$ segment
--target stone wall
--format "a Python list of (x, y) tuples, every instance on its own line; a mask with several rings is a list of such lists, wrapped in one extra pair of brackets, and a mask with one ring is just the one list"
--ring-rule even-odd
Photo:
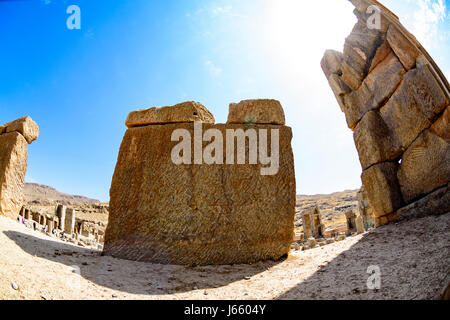
[[(104, 254), (126, 259), (169, 264), (196, 265), (249, 263), (269, 259), (277, 260), (288, 253), (293, 239), (296, 196), (293, 154), (291, 147), (292, 131), (284, 125), (284, 113), (279, 102), (272, 100), (251, 100), (231, 105), (228, 123), (215, 125), (213, 115), (199, 103), (189, 102), (170, 107), (154, 108), (132, 112), (126, 122), (128, 129), (122, 142), (110, 192), (110, 214), (105, 236)], [(279, 171), (273, 175), (261, 175), (261, 169), (265, 166), (260, 163), (249, 164), (250, 151), (248, 146), (251, 136), (245, 138), (245, 164), (231, 164), (227, 162), (226, 151), (215, 153), (217, 162), (210, 164), (195, 162), (195, 153), (198, 147), (206, 149), (212, 139), (208, 136), (199, 146), (188, 144), (192, 150), (182, 156), (192, 156), (193, 164), (175, 164), (171, 158), (171, 153), (179, 141), (172, 141), (172, 135), (178, 128), (194, 137), (199, 124), (204, 133), (209, 129), (225, 139), (228, 130), (265, 129), (269, 132), (279, 131)], [(272, 135), (268, 133), (268, 146), (272, 143)], [(237, 161), (237, 150), (232, 149), (232, 154)]]
[(39, 132), (37, 124), (29, 117), (24, 117), (0, 126), (0, 213), (12, 218), (16, 218), (23, 204), (23, 192), (27, 167), (27, 145), (31, 143), (38, 138)]
[[(349, 128), (354, 131), (354, 138), (363, 171), (362, 181), (375, 217), (375, 225), (386, 223), (394, 219), (398, 210), (425, 197), (438, 198), (426, 203), (435, 205), (431, 211), (444, 213), (450, 211), (450, 201), (438, 201), (443, 187), (446, 191), (450, 179), (449, 124), (450, 86), (441, 71), (423, 47), (400, 23), (396, 16), (376, 1), (362, 0), (350, 0), (356, 7), (355, 11), (358, 21), (352, 32), (345, 41), (343, 53), (329, 50), (325, 53), (321, 65), (339, 104), (346, 117)], [(379, 28), (374, 28), (367, 10), (371, 5), (376, 5), (381, 12)], [(426, 210), (430, 211), (430, 207), (417, 210)]]

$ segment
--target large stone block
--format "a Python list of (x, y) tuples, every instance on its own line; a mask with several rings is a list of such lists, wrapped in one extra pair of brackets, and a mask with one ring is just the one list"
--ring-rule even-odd
[(387, 215), (394, 212), (403, 206), (404, 203), (397, 178), (398, 165), (393, 162), (385, 162), (373, 166), (363, 172), (361, 178), (369, 199), (370, 204), (373, 209), (375, 217), (379, 217)]
[(394, 54), (390, 53), (366, 78), (358, 90), (347, 95), (344, 100), (346, 117), (349, 128), (353, 129), (363, 116), (370, 110), (377, 109), (393, 94), (399, 83), (400, 83), (405, 72), (404, 68)]
[(391, 139), (399, 143), (392, 146), (392, 147), (397, 149), (392, 151), (397, 154), (399, 152), (403, 153), (407, 148), (418, 136), (423, 130), (431, 126), (431, 122), (427, 119), (420, 109), (416, 100), (412, 95), (408, 93), (408, 86), (405, 80), (389, 101), (380, 110), (381, 117), (388, 128), (391, 135)]
[(400, 60), (404, 66), (406, 70), (410, 70), (416, 66), (416, 60), (421, 54), (419, 50), (416, 46), (412, 41), (408, 39), (407, 35), (403, 32), (397, 26), (391, 25), (388, 30), (387, 35), (387, 40), (390, 46)]
[[(279, 169), (276, 175), (261, 175), (261, 164), (207, 164), (175, 164), (171, 158), (172, 149), (179, 143), (171, 141), (173, 132), (180, 129), (194, 137), (196, 124), (166, 124), (140, 127), (128, 129), (122, 143), (110, 191), (110, 215), (105, 237), (104, 254), (127, 259), (168, 264), (195, 265), (246, 263), (269, 259), (278, 259), (289, 252), (293, 237), (296, 196), (294, 166), (291, 144), (292, 133), (290, 127), (266, 125), (221, 124), (217, 125), (203, 124), (203, 132), (211, 128), (225, 137), (227, 130), (254, 129), (279, 130)], [(219, 157), (225, 163), (225, 152)], [(195, 144), (190, 157), (194, 158)], [(247, 145), (245, 151), (248, 157), (249, 149)], [(205, 151), (208, 143), (203, 141)]]
[(444, 111), (440, 117), (434, 122), (431, 128), (431, 131), (438, 136), (447, 141), (447, 143), (450, 143), (450, 124), (449, 126), (450, 120), (450, 106), (444, 110)]
[(367, 28), (367, 24), (362, 21), (358, 21), (351, 33), (346, 39), (344, 46), (342, 69), (342, 77), (345, 83), (350, 86), (353, 90), (357, 90), (366, 76), (373, 58), (377, 49), (382, 43), (382, 33), (377, 30)]
[(358, 124), (354, 132), (354, 139), (355, 143), (363, 170), (375, 164), (396, 159), (401, 155), (400, 149), (398, 146), (398, 142), (386, 124), (378, 111), (369, 111)]
[(23, 136), (17, 132), (11, 132), (0, 135), (0, 214), (1, 214), (11, 217), (17, 216), (23, 204), (23, 192), (25, 177), (27, 166), (27, 142)]
[(329, 84), (340, 106), (342, 111), (345, 112), (346, 108), (344, 102), (345, 95), (346, 95), (351, 92), (351, 90), (345, 83), (341, 78), (341, 77), (336, 74), (333, 74), (328, 78)]
[(410, 71), (405, 76), (403, 85), (399, 94), (399, 98), (405, 103), (413, 104), (420, 109), (427, 119), (432, 120), (444, 110), (444, 108), (450, 104), (450, 99), (443, 90), (439, 82), (435, 77), (432, 67), (429, 65), (425, 65)]
[(404, 154), (398, 173), (398, 178), (403, 196), (406, 202), (409, 203), (417, 198), (430, 192), (437, 188), (447, 184), (450, 180), (450, 146), (448, 142), (428, 130), (421, 134), (407, 150)]
[(333, 74), (340, 74), (342, 73), (341, 66), (343, 59), (343, 54), (337, 51), (333, 50), (327, 50), (324, 55), (321, 61), (321, 67), (323, 71), (327, 78), (328, 78)]
[(396, 212), (395, 219), (397, 221), (420, 218), (426, 216), (441, 215), (446, 214), (450, 212), (450, 187), (448, 183), (447, 185), (434, 191), (420, 199), (400, 209)]
[(27, 141), (29, 145), (38, 138), (39, 134), (39, 129), (36, 123), (28, 116), (26, 116), (5, 124), (3, 125), (3, 129), (0, 129), (0, 135), (2, 130), (7, 133), (14, 132), (19, 132)]
[(245, 100), (238, 103), (231, 103), (229, 106), (228, 124), (264, 124), (285, 125), (285, 115), (282, 107), (279, 101), (267, 99), (258, 99), (256, 100)]
[(191, 123), (197, 121), (207, 123), (215, 123), (214, 117), (203, 105), (197, 102), (184, 102), (174, 106), (160, 107), (156, 107), (134, 111), (129, 114), (125, 124), (129, 128), (143, 126), (151, 124), (178, 123)]

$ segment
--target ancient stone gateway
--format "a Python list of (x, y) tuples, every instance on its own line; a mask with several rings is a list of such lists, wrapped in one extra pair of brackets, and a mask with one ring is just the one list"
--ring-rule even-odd
[(0, 213), (12, 218), (16, 218), (22, 208), (23, 202), (23, 192), (27, 167), (27, 145), (31, 143), (38, 138), (39, 133), (39, 129), (36, 123), (29, 117), (24, 117), (0, 126)]
[[(284, 113), (280, 103), (274, 100), (251, 100), (231, 105), (227, 124), (214, 124), (214, 116), (200, 103), (188, 102), (171, 107), (154, 108), (132, 112), (125, 123), (128, 127), (121, 146), (110, 192), (110, 211), (103, 254), (126, 259), (168, 264), (195, 265), (248, 263), (269, 259), (277, 260), (288, 253), (293, 239), (296, 196), (294, 165), (291, 143), (292, 135), (291, 128), (285, 126)], [(270, 164), (265, 161), (256, 161), (277, 154), (273, 147), (278, 141), (279, 157)], [(176, 147), (183, 143), (186, 147), (181, 153)], [(270, 173), (275, 163), (278, 169)], [(257, 141), (258, 153), (253, 147)]]
[[(447, 189), (450, 178), (450, 129), (449, 124), (450, 86), (440, 69), (422, 46), (400, 23), (396, 16), (376, 1), (362, 0), (350, 0), (356, 7), (355, 13), (359, 20), (346, 40), (343, 53), (327, 50), (321, 64), (324, 72), (342, 110), (345, 114), (349, 128), (354, 131), (354, 138), (363, 170), (362, 182), (375, 218), (375, 225), (384, 224), (394, 219), (431, 214), (442, 214), (450, 211), (450, 194)], [(372, 18), (374, 11), (379, 11), (379, 25), (374, 27)]]

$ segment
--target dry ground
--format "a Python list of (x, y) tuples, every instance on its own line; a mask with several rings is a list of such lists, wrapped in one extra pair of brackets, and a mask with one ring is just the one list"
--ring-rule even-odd
[[(450, 279), (450, 213), (439, 217), (430, 217), (381, 227), (369, 233), (349, 238), (341, 242), (303, 252), (294, 252), (286, 260), (279, 262), (263, 262), (252, 265), (214, 266), (189, 268), (128, 261), (100, 256), (98, 252), (74, 246), (51, 238), (27, 228), (12, 220), (0, 216), (0, 299), (436, 299)], [(369, 290), (367, 286), (367, 267), (377, 264), (381, 270), (381, 289)], [(81, 274), (77, 276), (72, 265), (79, 269)], [(12, 282), (18, 286), (17, 290), (13, 289)]]

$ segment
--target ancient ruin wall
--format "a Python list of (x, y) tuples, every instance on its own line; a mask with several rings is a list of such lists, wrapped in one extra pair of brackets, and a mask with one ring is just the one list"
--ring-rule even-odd
[(0, 126), (0, 214), (15, 218), (18, 214), (23, 204), (23, 192), (27, 167), (27, 145), (31, 143), (38, 138), (39, 130), (35, 122), (29, 117), (24, 117)]
[[(272, 100), (244, 101), (237, 105), (231, 104), (228, 124), (214, 124), (214, 118), (202, 104), (188, 102), (173, 107), (157, 108), (132, 112), (127, 120), (128, 129), (122, 142), (110, 192), (110, 215), (105, 237), (104, 254), (132, 260), (170, 264), (195, 265), (248, 263), (269, 259), (278, 259), (288, 253), (293, 239), (296, 193), (293, 155), (291, 147), (292, 129), (284, 125), (284, 113), (279, 102)], [(177, 129), (185, 129), (194, 137), (195, 122), (202, 122), (202, 130), (215, 129), (225, 138), (227, 129), (279, 129), (279, 169), (276, 175), (261, 175), (261, 164), (248, 164), (248, 140), (246, 146), (246, 164), (225, 164), (225, 150), (223, 164), (174, 164), (171, 158), (172, 149), (179, 143), (171, 141), (171, 135)], [(203, 149), (210, 143), (203, 141)], [(192, 158), (196, 147), (192, 146)]]
[[(339, 104), (346, 117), (349, 128), (354, 131), (354, 138), (363, 170), (362, 181), (375, 217), (376, 226), (396, 218), (412, 215), (445, 213), (450, 211), (450, 195), (448, 191), (448, 183), (450, 179), (449, 124), (450, 86), (441, 71), (423, 47), (400, 23), (395, 15), (376, 1), (362, 0), (350, 0), (356, 7), (355, 11), (358, 21), (352, 32), (345, 41), (343, 53), (330, 50), (325, 53), (321, 65)], [(378, 27), (375, 14), (380, 11)], [(413, 209), (407, 211), (398, 209), (406, 207)]]

